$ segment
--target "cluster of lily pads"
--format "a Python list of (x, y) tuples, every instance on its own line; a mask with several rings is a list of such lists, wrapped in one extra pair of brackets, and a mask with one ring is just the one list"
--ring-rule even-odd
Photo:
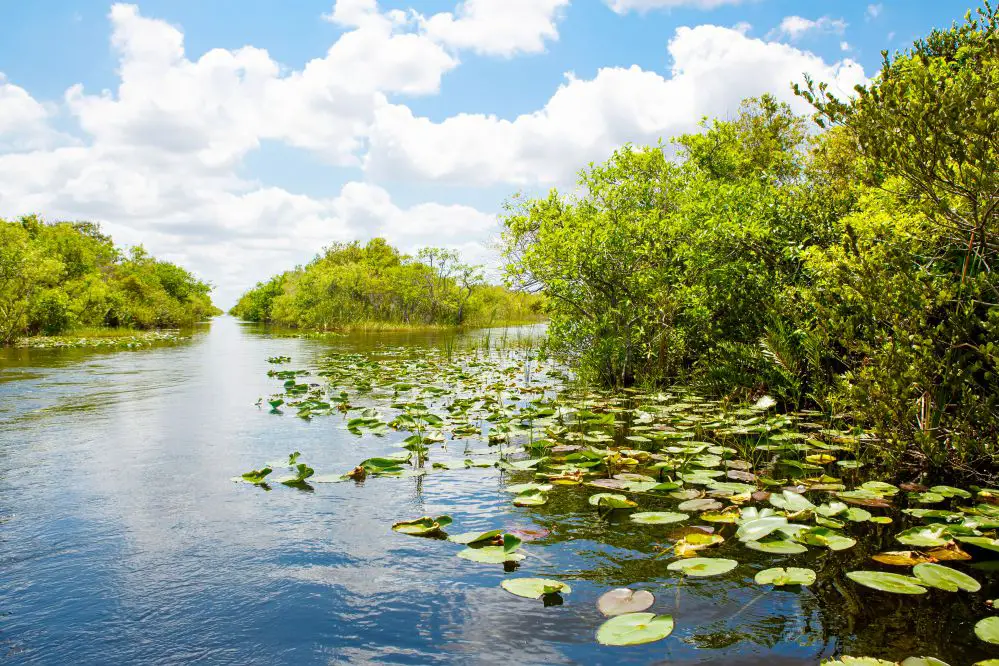
[(31, 336), (18, 339), (15, 343), (16, 347), (39, 349), (108, 349), (123, 350), (144, 348), (155, 344), (176, 342), (190, 339), (191, 335), (183, 335), (179, 331), (159, 330), (151, 331), (137, 331), (124, 335), (114, 335), (94, 337), (68, 335), (64, 336)]
[[(962, 562), (999, 550), (999, 490), (862, 480), (865, 433), (815, 412), (776, 413), (774, 401), (765, 397), (753, 404), (733, 405), (699, 396), (687, 390), (608, 393), (573, 384), (561, 369), (517, 350), (413, 353), (407, 349), (385, 349), (373, 354), (336, 353), (312, 370), (272, 370), (267, 374), (283, 382), (281, 391), (268, 399), (274, 413), (293, 408), (302, 419), (343, 415), (343, 428), (357, 437), (387, 438), (401, 432), (397, 453), (366, 458), (340, 473), (290, 477), (298, 484), (415, 476), (480, 467), (495, 467), (516, 482), (506, 486), (516, 507), (538, 507), (547, 504), (552, 493), (582, 493), (600, 516), (627, 513), (632, 524), (655, 526), (693, 522), (671, 546), (666, 569), (690, 576), (724, 575), (739, 567), (737, 560), (705, 556), (706, 550), (728, 543), (777, 556), (797, 556), (817, 547), (836, 553), (853, 548), (860, 539), (890, 535), (907, 549), (874, 554), (874, 565), (911, 568), (911, 576), (871, 567), (848, 572), (846, 578), (863, 588), (897, 594), (925, 594), (929, 590), (975, 593), (982, 587), (974, 577), (940, 562)], [(524, 557), (519, 537), (495, 531), (446, 537), (467, 547), (458, 556), (476, 561), (514, 565)], [(754, 573), (757, 585), (813, 585), (823, 574), (803, 567), (773, 567)], [(445, 516), (396, 524), (396, 532), (440, 537), (450, 520)], [(545, 595), (568, 593), (568, 584), (534, 579), (504, 586)], [(630, 618), (640, 634), (653, 625), (652, 635), (673, 627), (672, 617)], [(984, 618), (974, 630), (982, 640), (999, 643), (999, 618)], [(240, 479), (260, 485), (267, 475), (256, 469)]]

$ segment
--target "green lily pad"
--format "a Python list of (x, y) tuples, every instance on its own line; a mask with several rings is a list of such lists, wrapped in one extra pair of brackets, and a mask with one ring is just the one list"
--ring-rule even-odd
[(549, 594), (566, 594), (571, 593), (571, 587), (567, 584), (555, 580), (536, 578), (518, 578), (514, 579), (506, 579), (501, 582), (501, 587), (512, 594), (529, 599), (538, 599)]
[(782, 568), (772, 568), (761, 571), (756, 574), (754, 579), (756, 583), (761, 585), (770, 584), (777, 586), (796, 585), (803, 585), (807, 586), (813, 584), (816, 579), (816, 575), (813, 570), (806, 568), (800, 568), (790, 567), (786, 569)]
[(942, 565), (931, 563), (921, 563), (914, 566), (913, 573), (924, 585), (952, 592), (960, 590), (971, 592), (978, 592), (981, 588), (980, 583), (973, 578), (964, 573)]
[(901, 594), (924, 594), (927, 590), (922, 585), (919, 579), (898, 574), (870, 571), (853, 571), (846, 573), (847, 577), (857, 583), (880, 591)]
[(977, 637), (986, 642), (994, 644), (999, 644), (999, 616), (991, 616), (983, 619), (976, 623), (974, 630)]
[(653, 593), (643, 590), (633, 590), (626, 588), (618, 588), (610, 591), (602, 595), (597, 602), (597, 606), (601, 613), (609, 617), (644, 611), (653, 605), (655, 599)]
[(806, 546), (788, 539), (776, 538), (768, 538), (755, 541), (748, 541), (744, 542), (745, 546), (751, 549), (772, 554), (784, 554), (788, 555), (805, 553), (808, 550)]
[(914, 527), (904, 531), (896, 535), (896, 540), (903, 544), (916, 547), (934, 547), (943, 546), (952, 541), (951, 536), (944, 531), (943, 526), (932, 526)]
[(516, 562), (524, 559), (526, 556), (520, 553), (506, 551), (503, 546), (488, 546), (479, 548), (467, 548), (457, 553), (458, 557), (479, 563), (488, 564), (502, 564), (506, 562)]
[(434, 518), (426, 516), (410, 521), (403, 521), (393, 524), (392, 529), (398, 532), (414, 536), (435, 536), (440, 534), (443, 528), (451, 524), (452, 520), (449, 516), (444, 515)]
[(821, 546), (829, 548), (830, 550), (837, 551), (848, 549), (856, 545), (856, 540), (852, 538), (830, 529), (822, 527), (817, 527), (798, 531), (794, 536), (795, 540), (808, 545)]
[(716, 511), (723, 508), (723, 504), (716, 500), (703, 498), (701, 499), (693, 499), (680, 503), (677, 508), (681, 511)]
[(970, 537), (959, 536), (955, 537), (957, 541), (993, 551), (999, 552), (999, 539), (993, 539), (986, 537)]
[(616, 509), (629, 509), (638, 507), (637, 503), (629, 499), (623, 495), (611, 493), (598, 493), (588, 497), (588, 503), (599, 508)]
[(781, 516), (771, 516), (748, 521), (742, 524), (736, 532), (736, 537), (742, 541), (755, 541), (763, 538), (769, 535), (788, 524), (787, 519)]
[(599, 644), (613, 646), (623, 646), (638, 645), (653, 642), (664, 639), (671, 634), (674, 628), (674, 622), (672, 617), (667, 615), (658, 615), (651, 613), (629, 613), (610, 618), (599, 627), (596, 637)]
[(502, 529), (486, 531), (476, 531), (447, 536), (449, 541), (460, 544), (466, 545), (491, 540), (503, 533)]
[(530, 490), (516, 496), (512, 501), (514, 506), (522, 507), (541, 506), (547, 503), (548, 498), (546, 493), (536, 490)]
[(733, 570), (738, 564), (735, 560), (719, 558), (714, 558), (694, 557), (675, 561), (669, 564), (666, 568), (672, 571), (679, 571), (689, 576), (702, 577), (721, 575)]
[(631, 515), (630, 519), (636, 523), (652, 525), (677, 523), (689, 519), (689, 515), (684, 513), (670, 512), (638, 512)]
[(773, 494), (769, 499), (770, 503), (777, 508), (794, 513), (814, 510), (816, 507), (802, 495), (789, 491), (785, 490), (779, 495)]

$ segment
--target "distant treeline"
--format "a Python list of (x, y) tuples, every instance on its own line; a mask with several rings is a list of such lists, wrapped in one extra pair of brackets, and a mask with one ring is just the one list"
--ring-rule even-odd
[(791, 407), (817, 406), (829, 414), (847, 414), (878, 435), (888, 463), (955, 469), (961, 474), (995, 470), (999, 460), (999, 27), (998, 12), (988, 5), (951, 29), (935, 31), (905, 52), (885, 56), (881, 73), (849, 99), (836, 99), (823, 85), (808, 81), (796, 92), (814, 106), (818, 129), (770, 96), (746, 101), (738, 117), (704, 122), (703, 131), (648, 148), (625, 147), (581, 175), (578, 196), (558, 192), (536, 199), (513, 198), (505, 218), (505, 242), (510, 276), (524, 288), (545, 292), (550, 316), (548, 348), (591, 377), (610, 385), (692, 382), (720, 396), (750, 397), (770, 393)]
[(495, 325), (540, 320), (543, 298), (537, 295), (513, 292), (503, 287), (486, 284), (480, 267), (462, 263), (456, 252), (434, 248), (422, 249), (415, 257), (403, 254), (379, 237), (363, 245), (358, 242), (333, 244), (307, 265), (278, 275), (246, 292), (229, 313), (249, 321), (273, 323), (285, 327), (313, 330), (333, 330), (358, 327)]
[(90, 222), (65, 222), (47, 223), (35, 216), (26, 216), (14, 221), (0, 220), (0, 344), (7, 344), (24, 335), (55, 335), (83, 328), (120, 327), (142, 329), (185, 326), (220, 313), (210, 300), (210, 286), (179, 266), (152, 258), (140, 245), (125, 252), (116, 248), (111, 238), (101, 233), (98, 225)]

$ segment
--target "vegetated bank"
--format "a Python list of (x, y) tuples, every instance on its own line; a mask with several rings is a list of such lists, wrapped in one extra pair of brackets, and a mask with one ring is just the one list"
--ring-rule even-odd
[(99, 225), (89, 222), (45, 222), (34, 214), (12, 221), (0, 219), (0, 344), (10, 344), (30, 336), (62, 336), (60, 344), (49, 345), (40, 339), (41, 346), (77, 346), (77, 340), (93, 340), (106, 347), (111, 339), (120, 338), (136, 345), (163, 338), (163, 334), (136, 333), (137, 329), (146, 330), (184, 327), (222, 312), (211, 303), (211, 286), (177, 265), (151, 257), (140, 245), (126, 251), (116, 247), (110, 236), (101, 233)]
[(422, 249), (415, 257), (404, 254), (379, 237), (363, 245), (358, 242), (332, 244), (308, 264), (280, 274), (246, 292), (229, 313), (248, 321), (271, 323), (283, 327), (312, 331), (472, 326), (495, 326), (541, 321), (544, 298), (538, 295), (511, 291), (501, 286), (487, 284), (480, 267), (463, 263), (456, 252), (437, 248)]
[(996, 10), (987, 5), (948, 30), (937, 30), (905, 51), (885, 56), (880, 74), (848, 100), (836, 99), (823, 84), (808, 80), (795, 91), (814, 106), (819, 132), (770, 96), (745, 101), (736, 119), (704, 121), (702, 133), (681, 136), (654, 147), (624, 147), (581, 174), (579, 197), (552, 191), (546, 198), (512, 198), (504, 218), (507, 271), (520, 287), (545, 292), (550, 320), (547, 348), (601, 383), (618, 386), (688, 382), (717, 396), (748, 397), (770, 393), (789, 407), (816, 406), (830, 414), (845, 414), (876, 435), (885, 464), (895, 469), (932, 469), (941, 474), (994, 476), (999, 438), (999, 282), (993, 269), (999, 264), (999, 36)]

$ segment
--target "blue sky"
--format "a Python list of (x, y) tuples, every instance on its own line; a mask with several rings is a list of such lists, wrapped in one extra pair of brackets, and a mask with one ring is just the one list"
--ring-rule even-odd
[(0, 0), (0, 217), (36, 212), (51, 219), (97, 219), (123, 244), (144, 243), (153, 253), (182, 262), (218, 286), (218, 300), (226, 306), (251, 283), (308, 259), (327, 242), (383, 235), (409, 251), (427, 244), (452, 245), (477, 262), (495, 263), (496, 214), (510, 193), (571, 186), (575, 171), (626, 141), (642, 143), (694, 129), (701, 115), (731, 115), (745, 96), (771, 92), (791, 101), (789, 82), (805, 70), (846, 90), (877, 72), (881, 49), (899, 50), (930, 30), (960, 20), (972, 1), (943, 0), (807, 2), (788, 0), (447, 0), (398, 1), (148, 0), (126, 5), (92, 0), (31, 2)]

